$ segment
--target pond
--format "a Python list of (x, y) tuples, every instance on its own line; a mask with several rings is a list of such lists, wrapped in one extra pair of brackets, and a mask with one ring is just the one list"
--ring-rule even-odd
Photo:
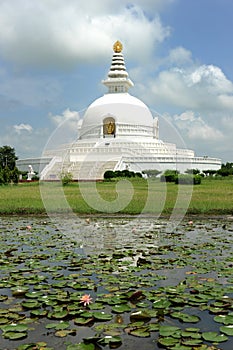
[(50, 350), (62, 350), (139, 349), (149, 350), (156, 349), (210, 349), (232, 350), (233, 346), (233, 217), (185, 219), (173, 230), (166, 219), (156, 219), (149, 217), (132, 218), (122, 217), (94, 217), (72, 220), (64, 216), (46, 217), (16, 217), (2, 217), (0, 221), (0, 261), (1, 265), (0, 296), (0, 350)]

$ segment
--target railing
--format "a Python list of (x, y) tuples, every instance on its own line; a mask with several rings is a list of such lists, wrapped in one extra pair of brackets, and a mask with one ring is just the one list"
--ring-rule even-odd
[(53, 157), (49, 164), (47, 164), (40, 174), (40, 180), (42, 180), (46, 179), (46, 175), (50, 172), (56, 163), (61, 162), (62, 162), (62, 158), (57, 156), (56, 156), (54, 157)]

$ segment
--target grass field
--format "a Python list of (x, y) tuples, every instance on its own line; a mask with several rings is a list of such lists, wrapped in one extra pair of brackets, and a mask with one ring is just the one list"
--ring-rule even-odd
[(114, 182), (90, 182), (72, 183), (63, 187), (58, 183), (40, 183), (36, 182), (28, 183), (22, 183), (15, 185), (0, 186), (0, 214), (46, 214), (46, 212), (64, 212), (71, 207), (74, 212), (82, 214), (107, 213), (135, 214), (144, 213), (155, 213), (170, 214), (175, 209), (178, 211), (183, 210), (189, 214), (217, 214), (221, 215), (226, 214), (233, 215), (233, 179), (229, 177), (220, 179), (209, 178), (203, 179), (202, 184), (193, 186), (187, 185), (178, 185), (171, 183), (162, 183), (157, 180), (151, 180), (135, 179), (130, 182), (126, 180), (120, 183)]

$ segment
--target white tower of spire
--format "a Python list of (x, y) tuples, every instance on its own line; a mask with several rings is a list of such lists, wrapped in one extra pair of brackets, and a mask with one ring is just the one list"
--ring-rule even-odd
[(127, 93), (129, 88), (135, 85), (133, 83), (128, 77), (128, 74), (126, 70), (124, 59), (122, 52), (122, 50), (123, 46), (122, 46), (121, 42), (117, 41), (116, 42), (113, 47), (114, 53), (112, 59), (112, 63), (108, 74), (108, 78), (102, 81), (103, 84), (108, 87), (108, 93)]

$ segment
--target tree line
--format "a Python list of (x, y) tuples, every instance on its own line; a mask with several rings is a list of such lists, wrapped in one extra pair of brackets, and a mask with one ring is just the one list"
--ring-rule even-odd
[[(228, 162), (226, 163), (221, 165), (221, 168), (218, 170), (214, 170), (212, 169), (200, 171), (199, 169), (188, 169), (184, 172), (187, 174), (197, 175), (204, 176), (222, 176), (224, 177), (233, 175), (233, 162)], [(148, 177), (157, 177), (160, 173), (161, 175), (162, 171), (156, 170), (152, 170), (148, 169), (143, 171), (144, 174), (147, 174)], [(164, 173), (168, 172), (169, 173), (180, 173), (174, 170), (168, 170)]]

